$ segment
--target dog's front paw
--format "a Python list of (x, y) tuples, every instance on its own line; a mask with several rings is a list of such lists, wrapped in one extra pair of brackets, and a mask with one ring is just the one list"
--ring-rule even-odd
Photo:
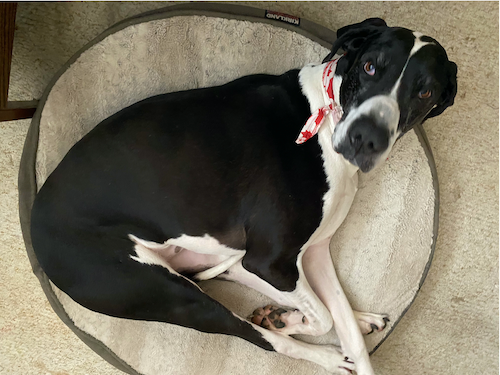
[(362, 334), (367, 335), (372, 333), (375, 331), (381, 332), (385, 329), (388, 322), (390, 322), (387, 314), (376, 314), (361, 312), (353, 311), (356, 318)]

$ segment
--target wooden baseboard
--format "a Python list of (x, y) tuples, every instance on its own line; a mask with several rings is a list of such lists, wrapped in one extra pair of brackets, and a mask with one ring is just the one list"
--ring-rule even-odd
[(11, 62), (14, 37), (17, 3), (0, 3), (0, 108), (5, 108), (7, 103), (7, 99), (9, 84)]
[(31, 118), (35, 112), (38, 101), (18, 102), (8, 102), (8, 96), (10, 73), (15, 27), (15, 23), (17, 3), (13, 2), (6, 3), (1, 1), (0, 6), (0, 121), (8, 121)]
[(5, 121), (10, 121), (24, 119), (33, 117), (37, 106), (39, 101), (19, 101), (17, 102), (8, 102), (5, 108), (0, 108), (0, 122)]

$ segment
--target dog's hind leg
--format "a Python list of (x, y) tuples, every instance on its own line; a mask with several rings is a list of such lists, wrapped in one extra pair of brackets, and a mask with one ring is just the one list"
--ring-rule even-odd
[[(102, 235), (93, 231), (79, 230), (78, 232), (62, 231), (58, 237), (36, 233), (33, 237), (39, 247), (48, 250), (36, 254), (46, 273), (53, 283), (78, 303), (91, 310), (111, 316), (137, 320), (164, 322), (194, 329), (202, 332), (224, 334), (239, 337), (269, 351), (274, 351), (294, 358), (308, 360), (324, 367), (330, 371), (346, 375), (354, 368), (354, 364), (339, 353), (335, 347), (310, 345), (278, 333), (269, 331), (239, 317), (203, 292), (194, 282), (163, 265), (153, 263), (159, 259), (150, 258), (151, 264), (136, 259), (135, 243), (125, 236)], [(75, 237), (86, 240), (67, 242)]]
[(311, 361), (337, 374), (348, 375), (356, 366), (333, 346), (320, 346), (307, 344), (278, 333), (269, 331), (239, 317), (204, 293), (198, 286), (184, 276), (176, 274), (161, 266), (141, 263), (129, 258), (125, 259), (113, 268), (94, 265), (92, 276), (81, 274), (74, 276), (80, 281), (67, 291), (74, 300), (95, 311), (113, 316), (139, 320), (165, 322), (195, 329), (203, 332), (224, 334), (240, 337), (268, 351), (274, 351), (298, 359)]
[[(301, 310), (303, 307), (296, 297), (295, 294), (304, 294), (297, 290), (293, 293), (284, 292), (279, 290), (249, 271), (244, 268), (241, 261), (239, 261), (218, 277), (223, 279), (238, 282), (256, 290), (265, 295), (273, 299), (279, 306), (268, 305), (264, 307), (255, 309), (248, 319), (257, 324), (268, 329), (289, 335), (294, 334), (305, 334), (318, 336), (325, 333), (331, 328), (333, 323), (330, 312), (325, 310), (326, 317), (324, 321), (326, 325), (321, 325), (320, 322), (315, 326), (314, 321), (310, 322), (306, 316)], [(384, 329), (388, 320), (387, 315), (383, 314), (373, 314), (354, 311), (354, 315), (363, 334), (369, 334), (375, 331), (380, 331)], [(324, 307), (306, 281), (303, 281), (303, 277), (299, 276), (299, 288), (310, 291), (309, 296), (313, 303), (316, 302), (316, 306), (310, 303), (308, 306), (311, 310), (315, 308), (320, 314)]]
[[(272, 305), (267, 305), (264, 307), (255, 309), (248, 319), (254, 323), (259, 325), (267, 329), (290, 335), (300, 333), (307, 334), (309, 330), (306, 317), (300, 310), (292, 308), (285, 308)], [(376, 331), (380, 332), (384, 330), (388, 322), (390, 321), (387, 314), (376, 314), (356, 311), (352, 310), (363, 335), (368, 335)]]
[(340, 375), (352, 374), (352, 371), (356, 369), (355, 364), (347, 357), (341, 354), (339, 350), (334, 345), (312, 345), (279, 333), (273, 332), (254, 324), (250, 323), (257, 331), (259, 331), (266, 340), (271, 343), (275, 351), (293, 358), (304, 359), (320, 365), (330, 372)]
[(271, 308), (257, 309), (250, 318), (255, 323), (286, 335), (297, 334), (304, 334), (318, 336), (326, 333), (333, 327), (333, 321), (330, 313), (321, 301), (313, 292), (304, 276), (299, 276), (295, 290), (291, 292), (285, 292), (280, 290), (248, 270), (243, 265), (241, 260), (235, 264), (219, 277), (223, 279), (237, 282), (254, 289), (271, 298), (280, 305), (286, 307), (283, 309)]

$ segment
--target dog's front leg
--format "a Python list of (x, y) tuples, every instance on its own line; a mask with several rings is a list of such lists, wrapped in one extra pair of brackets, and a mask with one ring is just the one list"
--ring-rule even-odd
[[(253, 273), (244, 268), (240, 260), (219, 277), (224, 279), (238, 282), (256, 290), (268, 296), (287, 310), (270, 306), (255, 310), (252, 316), (252, 321), (268, 328), (287, 335), (294, 334), (304, 334), (318, 336), (329, 332), (333, 325), (333, 321), (330, 313), (321, 301), (314, 293), (309, 285), (302, 269), (299, 267), (299, 278), (297, 281), (295, 290), (291, 292), (285, 292), (279, 290)], [(300, 266), (300, 259), (296, 265)]]
[(333, 318), (334, 326), (341, 343), (344, 355), (354, 360), (356, 367), (357, 375), (372, 375), (373, 371), (365, 344), (358, 323), (337, 277), (331, 257), (329, 249), (330, 237), (318, 243), (311, 246), (302, 254), (302, 266), (309, 284), (315, 293), (329, 310)]

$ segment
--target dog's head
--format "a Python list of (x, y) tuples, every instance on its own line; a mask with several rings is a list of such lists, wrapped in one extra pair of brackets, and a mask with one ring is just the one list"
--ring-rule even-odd
[(421, 124), (427, 119), (441, 114), (445, 109), (453, 104), (457, 89), (456, 77), (457, 73), (457, 65), (449, 60), (443, 47), (434, 39), (404, 28), (388, 27), (383, 19), (374, 18), (339, 29), (331, 52), (322, 62), (327, 62), (342, 48), (345, 52), (338, 62), (335, 76), (340, 85), (340, 101), (344, 114), (335, 129), (332, 139), (334, 149), (362, 171), (367, 172), (385, 160), (397, 139), (417, 124)]

